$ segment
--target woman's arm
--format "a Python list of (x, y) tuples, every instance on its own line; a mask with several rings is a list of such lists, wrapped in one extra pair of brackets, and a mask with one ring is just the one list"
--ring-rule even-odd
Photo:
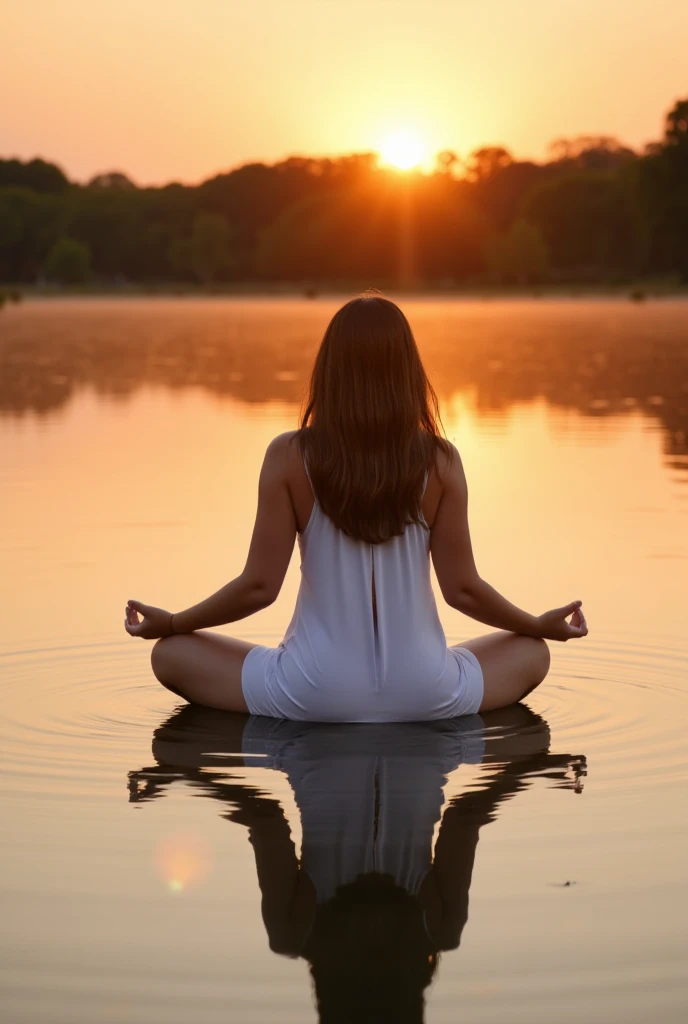
[[(128, 601), (125, 627), (131, 635), (151, 639), (178, 633), (187, 633), (236, 621), (263, 609), (275, 601), (280, 591), (292, 555), (297, 527), (287, 479), (288, 447), (292, 434), (276, 437), (268, 447), (260, 476), (257, 514), (247, 560), (242, 573), (211, 596), (190, 608), (174, 613), (133, 601)], [(138, 612), (143, 615), (143, 621), (139, 621)]]
[(431, 532), (431, 553), (440, 588), (447, 603), (466, 615), (490, 626), (519, 634), (553, 640), (566, 640), (587, 635), (587, 628), (579, 600), (537, 616), (527, 613), (510, 602), (480, 577), (474, 561), (467, 514), (468, 493), (465, 475), (458, 452), (454, 449), (452, 458), (447, 460), (440, 472), (443, 490)]

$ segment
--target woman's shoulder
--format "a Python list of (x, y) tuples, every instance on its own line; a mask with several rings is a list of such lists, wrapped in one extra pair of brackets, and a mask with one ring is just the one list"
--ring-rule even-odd
[(300, 430), (291, 430), (277, 435), (268, 445), (265, 457), (265, 463), (276, 470), (280, 470), (287, 476), (294, 472), (303, 471), (303, 459), (299, 442)]
[(444, 441), (442, 445), (436, 447), (434, 464), (429, 475), (423, 500), (423, 512), (427, 523), (432, 528), (440, 501), (444, 495), (462, 487), (461, 480), (465, 481), (460, 455), (455, 446), (448, 441)]
[(300, 430), (290, 430), (282, 433), (274, 437), (268, 446), (267, 453), (277, 455), (287, 455), (294, 450), (298, 450), (298, 439), (300, 434)]
[(465, 500), (467, 493), (467, 482), (461, 457), (457, 448), (451, 442), (446, 442), (442, 449), (438, 449), (435, 471), (439, 491), (441, 495), (448, 494), (458, 495)]
[(458, 450), (454, 444), (448, 440), (442, 439), (442, 443), (437, 445), (435, 449), (435, 457), (434, 470), (439, 480), (443, 483), (450, 477), (458, 471), (462, 473), (462, 461)]
[(288, 488), (296, 517), (298, 530), (303, 531), (310, 519), (313, 508), (314, 498), (311, 486), (307, 475), (299, 441), (300, 430), (292, 430), (280, 434), (271, 441), (267, 449), (264, 466), (268, 475), (285, 483)]

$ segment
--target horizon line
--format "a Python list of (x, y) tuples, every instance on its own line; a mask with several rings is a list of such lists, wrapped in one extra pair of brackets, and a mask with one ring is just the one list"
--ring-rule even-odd
[[(317, 155), (300, 153), (292, 153), (273, 160), (250, 158), (233, 165), (218, 169), (197, 180), (184, 180), (172, 177), (164, 181), (150, 182), (140, 182), (120, 166), (116, 166), (95, 172), (85, 179), (72, 178), (67, 170), (58, 160), (37, 154), (30, 157), (15, 155), (0, 156), (0, 160), (15, 160), (25, 163), (38, 159), (58, 167), (71, 184), (85, 187), (97, 177), (121, 173), (136, 187), (140, 189), (168, 187), (174, 185), (185, 187), (197, 187), (216, 177), (230, 174), (248, 166), (274, 167), (292, 160), (334, 161), (354, 156), (374, 156), (381, 160), (381, 152), (372, 148), (338, 153)], [(483, 149), (505, 149), (515, 163), (528, 163), (541, 166), (553, 161), (547, 159), (515, 155), (505, 144), (486, 142), (471, 149), (464, 157), (458, 149), (447, 146), (434, 150), (430, 158), (433, 162), (441, 152), (451, 152), (456, 155), (459, 163), (463, 163), (473, 154)], [(576, 135), (555, 137), (546, 145), (546, 151), (561, 140), (612, 139), (637, 156), (642, 156), (646, 148), (657, 140), (647, 140), (638, 149), (615, 136), (598, 133), (581, 133)], [(417, 166), (404, 170), (383, 164), (380, 169), (404, 175), (415, 174), (431, 175), (437, 171), (425, 161)]]

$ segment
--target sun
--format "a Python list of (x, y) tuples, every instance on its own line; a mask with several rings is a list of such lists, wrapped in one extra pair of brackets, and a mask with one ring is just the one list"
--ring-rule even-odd
[(384, 162), (395, 167), (400, 170), (409, 170), (419, 165), (426, 155), (425, 147), (421, 139), (412, 132), (400, 131), (390, 135), (385, 139), (380, 148), (380, 155)]

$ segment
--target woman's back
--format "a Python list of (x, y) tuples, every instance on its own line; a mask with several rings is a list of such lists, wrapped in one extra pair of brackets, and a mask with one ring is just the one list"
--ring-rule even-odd
[[(245, 670), (250, 680), (254, 669), (265, 679), (270, 711), (276, 717), (324, 721), (380, 721), (429, 720), (464, 713), (463, 704), (457, 697), (461, 660), (448, 650), (430, 580), (429, 546), (430, 530), (425, 520), (407, 525), (403, 533), (377, 545), (350, 538), (330, 520), (313, 494), (311, 515), (300, 534), (301, 582), (294, 615), (283, 640), (275, 652), (249, 654)], [(306, 504), (301, 474), (293, 468), (300, 494), (294, 505)]]
[(302, 580), (293, 620), (283, 641), (287, 656), (283, 660), (286, 673), (292, 664), (314, 679), (325, 659), (328, 663), (327, 674), (334, 684), (349, 688), (363, 687), (374, 694), (392, 686), (398, 691), (433, 683), (444, 673), (446, 641), (438, 616), (430, 581), (429, 558), (429, 528), (423, 524), (409, 524), (403, 533), (382, 544), (370, 544), (347, 537), (323, 512), (316, 498), (310, 520), (300, 538)]

